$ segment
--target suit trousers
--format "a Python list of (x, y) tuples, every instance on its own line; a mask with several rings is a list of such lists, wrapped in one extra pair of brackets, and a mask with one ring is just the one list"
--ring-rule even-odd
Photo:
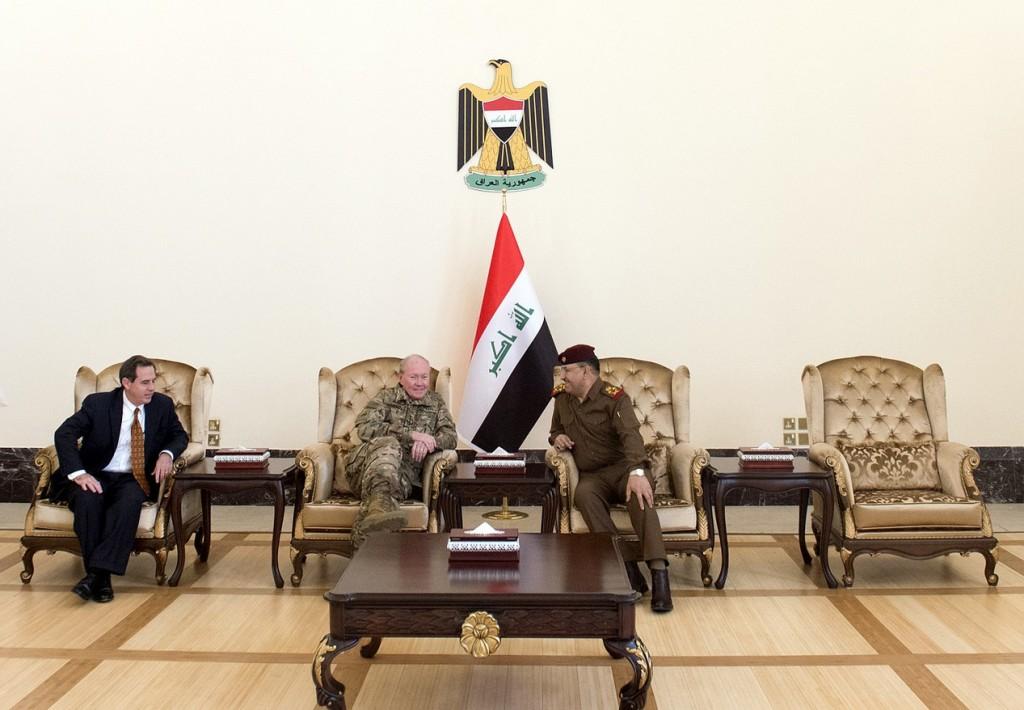
[(133, 547), (142, 507), (146, 496), (130, 472), (123, 473), (99, 471), (92, 474), (99, 482), (103, 492), (99, 494), (82, 489), (73, 481), (69, 482), (69, 507), (74, 514), (74, 529), (80, 543), (84, 563), (87, 571), (104, 571), (123, 576)]
[[(614, 503), (625, 503), (633, 529), (639, 540), (640, 559), (647, 561), (660, 559), (667, 560), (660, 524), (655, 508), (647, 505), (641, 510), (638, 497), (634, 495), (627, 504), (625, 496), (628, 479), (628, 469), (620, 464), (591, 472), (581, 471), (574, 495), (574, 505), (581, 513), (590, 531), (615, 535), (620, 534), (610, 516), (610, 505)], [(630, 546), (622, 546), (623, 555), (630, 561)], [(649, 471), (644, 472), (653, 490), (654, 482)]]

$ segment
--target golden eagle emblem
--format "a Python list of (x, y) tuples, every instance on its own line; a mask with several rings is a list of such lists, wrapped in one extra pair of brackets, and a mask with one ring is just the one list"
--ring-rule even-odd
[(530, 151), (553, 169), (547, 87), (541, 82), (533, 82), (522, 88), (515, 87), (512, 80), (512, 66), (506, 59), (496, 59), (488, 62), (495, 70), (494, 82), (489, 89), (466, 83), (459, 88), (458, 117), (458, 171), (480, 152), (478, 166), (471, 166), (465, 180), (469, 188), (488, 191), (507, 191), (528, 189), (540, 186), (545, 178), (540, 165), (534, 163)]

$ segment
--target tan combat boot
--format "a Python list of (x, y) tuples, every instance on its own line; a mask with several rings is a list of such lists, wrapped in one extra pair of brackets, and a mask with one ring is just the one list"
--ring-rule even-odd
[(396, 531), (406, 526), (407, 520), (406, 514), (400, 510), (396, 502), (389, 496), (385, 494), (373, 494), (367, 504), (364, 515), (357, 521), (353, 531), (353, 542), (355, 547), (361, 545), (367, 535), (378, 532), (391, 532)]

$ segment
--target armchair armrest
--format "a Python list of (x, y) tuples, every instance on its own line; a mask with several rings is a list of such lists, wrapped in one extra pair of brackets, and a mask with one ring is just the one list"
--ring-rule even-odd
[(960, 443), (945, 441), (936, 441), (935, 445), (938, 470), (944, 491), (953, 496), (980, 501), (982, 497), (974, 479), (974, 472), (980, 464), (979, 454), (972, 448)]
[(34, 463), (40, 472), (40, 476), (35, 488), (33, 496), (33, 503), (38, 499), (44, 496), (48, 487), (51, 475), (56, 471), (59, 465), (57, 456), (55, 446), (51, 445), (38, 450), (34, 459)]
[(325, 500), (330, 494), (333, 486), (335, 463), (335, 452), (330, 444), (320, 442), (303, 448), (296, 456), (296, 463), (305, 475), (302, 497), (303, 502), (315, 502)]
[(455, 468), (458, 458), (456, 451), (451, 449), (444, 449), (430, 454), (423, 460), (422, 475), (422, 485), (424, 500), (428, 507), (428, 532), (438, 532), (437, 509), (437, 501), (441, 480), (447, 473)]
[(833, 445), (822, 442), (812, 444), (808, 452), (809, 460), (827, 470), (831, 470), (835, 479), (837, 500), (842, 510), (852, 510), (854, 499), (852, 481), (848, 464), (844, 456)]
[(570, 513), (573, 502), (574, 491), (579, 479), (579, 472), (573, 456), (570, 451), (560, 451), (552, 447), (546, 450), (545, 461), (549, 468), (554, 470), (558, 479), (560, 500), (559, 533), (570, 533)]
[(671, 450), (669, 460), (673, 491), (676, 497), (699, 506), (703, 501), (703, 487), (701, 477), (701, 471), (709, 462), (710, 456), (706, 450), (688, 442), (682, 442), (674, 445)]

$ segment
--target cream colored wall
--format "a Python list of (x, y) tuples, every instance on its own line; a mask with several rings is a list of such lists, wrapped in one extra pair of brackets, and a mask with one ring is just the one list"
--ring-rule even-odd
[[(555, 166), (545, 188), (509, 198), (509, 213), (558, 346), (589, 341), (604, 355), (626, 354), (692, 368), (693, 440), (712, 448), (779, 439), (781, 417), (804, 414), (799, 378), (804, 364), (852, 354), (884, 354), (923, 365), (938, 360), (947, 372), (952, 437), (976, 445), (1022, 444), (1022, 330), (1019, 316), (1024, 140), (1024, 5), (1018, 2), (838, 2), (490, 3), (81, 3), (68, 1), (0, 4), (0, 233), (3, 243), (0, 446), (41, 446), (72, 407), (73, 374), (81, 363), (100, 368), (135, 351), (207, 365), (215, 376), (213, 414), (223, 420), (223, 444), (298, 448), (314, 439), (317, 368), (416, 350), (452, 367), (458, 403), (501, 202), (495, 197), (468, 191), (455, 171), (456, 89), (463, 82), (490, 85), (489, 58), (510, 59), (518, 85), (541, 79), (550, 86)], [(526, 445), (543, 446), (543, 421)]]

